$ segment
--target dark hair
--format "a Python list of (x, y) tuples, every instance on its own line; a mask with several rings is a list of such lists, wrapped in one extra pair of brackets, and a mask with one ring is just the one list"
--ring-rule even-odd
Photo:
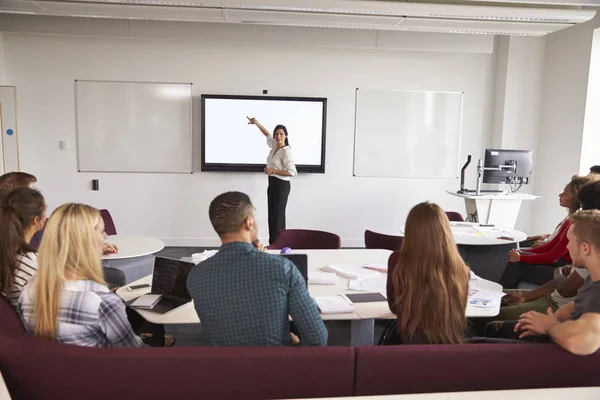
[(10, 172), (0, 176), (0, 204), (2, 204), (5, 198), (13, 189), (21, 187), (28, 187), (32, 183), (37, 182), (37, 178), (30, 174), (22, 172)]
[(580, 205), (583, 210), (591, 210), (596, 209), (600, 210), (600, 181), (595, 181), (582, 186), (577, 193), (577, 199)]
[(25, 241), (24, 234), (24, 230), (30, 226), (33, 218), (37, 216), (42, 216), (45, 210), (46, 205), (43, 196), (36, 190), (25, 187), (15, 189), (8, 194), (1, 205), (0, 212), (0, 288), (4, 293), (8, 293), (13, 284), (17, 266), (17, 256), (29, 252), (35, 252), (35, 250), (30, 244)]
[(283, 125), (278, 125), (274, 128), (273, 132), (273, 136), (274, 136), (276, 131), (280, 129), (283, 130), (284, 133), (286, 137), (285, 140), (285, 145), (291, 147), (289, 144), (287, 128)]
[(569, 184), (568, 184), (572, 191), (574, 196), (573, 203), (569, 209), (569, 213), (575, 212), (581, 208), (581, 205), (578, 196), (579, 190), (585, 185), (591, 182), (598, 180), (594, 175), (582, 176), (575, 175), (572, 178)]
[(590, 168), (590, 173), (593, 173), (600, 174), (600, 165), (595, 165)]
[(238, 232), (247, 217), (250, 216), (253, 208), (250, 198), (246, 194), (239, 192), (226, 192), (216, 197), (211, 203), (209, 207), (209, 217), (213, 227), (219, 236), (229, 233)]

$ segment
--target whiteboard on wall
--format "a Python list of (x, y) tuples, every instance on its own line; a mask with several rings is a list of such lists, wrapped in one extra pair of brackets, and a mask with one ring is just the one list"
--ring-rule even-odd
[(79, 172), (138, 172), (193, 173), (192, 146), (192, 83), (111, 82), (75, 80), (78, 166)]
[(369, 177), (451, 178), (458, 177), (463, 94), (459, 92), (415, 91), (389, 91), (356, 89), (356, 98), (354, 168), (354, 176)]

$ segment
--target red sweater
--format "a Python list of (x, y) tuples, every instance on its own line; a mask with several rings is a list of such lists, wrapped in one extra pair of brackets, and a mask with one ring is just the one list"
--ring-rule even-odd
[(566, 220), (562, 225), (557, 235), (552, 240), (545, 244), (528, 250), (528, 252), (534, 254), (522, 254), (519, 261), (529, 264), (555, 264), (559, 259), (563, 258), (569, 262), (572, 262), (567, 247), (568, 241), (567, 236), (567, 232), (571, 224), (569, 220)]

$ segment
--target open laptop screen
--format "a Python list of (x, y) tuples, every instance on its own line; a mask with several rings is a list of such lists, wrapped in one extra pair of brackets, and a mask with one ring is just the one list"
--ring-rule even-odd
[(172, 259), (159, 257), (155, 257), (155, 261), (152, 284), (151, 293), (181, 299), (185, 299), (192, 300), (188, 292), (186, 284), (188, 274), (194, 265), (193, 263)]
[(286, 255), (281, 255), (291, 261), (297, 268), (303, 277), (306, 283), (308, 284), (308, 263), (306, 254), (284, 254)]

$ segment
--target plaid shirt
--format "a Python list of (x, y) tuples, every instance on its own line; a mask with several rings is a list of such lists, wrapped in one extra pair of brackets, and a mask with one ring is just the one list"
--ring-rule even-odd
[(206, 337), (213, 345), (224, 346), (274, 346), (291, 345), (289, 315), (291, 315), (299, 332), (302, 345), (326, 346), (328, 334), (315, 303), (308, 293), (304, 278), (290, 261), (282, 257), (261, 252), (248, 243), (236, 242), (223, 245), (216, 255), (192, 268), (187, 280), (187, 287), (192, 298)]
[[(126, 315), (125, 306), (122, 300), (105, 286), (89, 280), (65, 281), (60, 305), (58, 327), (57, 341), (64, 343), (82, 346), (97, 347), (144, 347), (142, 340), (134, 333)], [(19, 300), (18, 310), (27, 329), (31, 333), (34, 328), (34, 308), (33, 299), (35, 278), (24, 290)]]

